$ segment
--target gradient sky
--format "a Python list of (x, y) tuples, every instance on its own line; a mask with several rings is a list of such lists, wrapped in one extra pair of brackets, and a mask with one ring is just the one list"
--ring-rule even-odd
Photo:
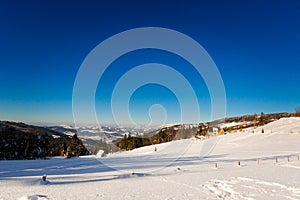
[[(225, 86), (227, 97), (227, 116), (231, 116), (264, 112), (293, 112), (296, 107), (300, 105), (299, 81), (300, 67), (300, 2), (296, 0), (280, 1), (185, 1), (168, 0), (164, 1), (70, 1), (32, 1), (0, 1), (0, 120), (9, 120), (33, 123), (67, 123), (72, 124), (72, 91), (77, 72), (88, 53), (102, 41), (115, 34), (129, 29), (141, 27), (163, 27), (179, 31), (193, 38), (203, 46), (215, 62), (222, 76)], [(96, 97), (96, 107), (101, 123), (110, 123), (112, 119), (109, 113), (110, 105), (110, 96), (115, 83), (121, 75), (137, 64), (152, 62), (164, 63), (175, 68), (188, 78), (195, 89), (201, 108), (201, 120), (205, 121), (210, 119), (210, 97), (204, 82), (196, 84), (192, 82), (201, 79), (185, 61), (170, 53), (154, 50), (146, 50), (133, 52), (116, 60), (108, 70), (100, 81)], [(166, 88), (158, 85), (147, 85), (138, 89), (134, 94), (130, 103), (132, 118), (147, 124), (147, 111), (151, 105), (161, 103), (169, 113), (168, 123), (178, 122), (178, 102), (173, 93)], [(187, 67), (180, 71), (181, 66)]]

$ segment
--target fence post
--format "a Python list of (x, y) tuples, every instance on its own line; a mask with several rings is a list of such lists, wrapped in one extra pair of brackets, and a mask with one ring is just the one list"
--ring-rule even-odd
[(42, 177), (42, 180), (45, 182), (47, 178), (47, 175), (45, 173)]

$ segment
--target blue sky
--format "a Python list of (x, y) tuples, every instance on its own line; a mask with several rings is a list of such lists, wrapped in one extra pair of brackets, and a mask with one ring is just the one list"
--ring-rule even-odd
[[(133, 28), (153, 26), (177, 30), (193, 38), (205, 48), (216, 64), (224, 81), (227, 98), (227, 116), (266, 112), (293, 112), (296, 106), (300, 106), (299, 82), (300, 66), (300, 5), (299, 1), (191, 1), (139, 1), (131, 0), (126, 1), (0, 1), (0, 8), (0, 120), (22, 121), (32, 123), (72, 123), (72, 91), (78, 69), (89, 52), (101, 42), (114, 34)], [(117, 80), (133, 66), (149, 62), (163, 63), (173, 67), (188, 78), (196, 92), (201, 109), (201, 120), (205, 121), (210, 119), (210, 97), (204, 82), (184, 60), (170, 53), (154, 50), (135, 51), (116, 60), (100, 80), (96, 95), (96, 108), (100, 122), (109, 123), (113, 120), (110, 111), (110, 95)], [(178, 101), (170, 90), (158, 85), (147, 85), (138, 89), (131, 98), (130, 105), (132, 118), (143, 123), (148, 123), (147, 109), (154, 104), (162, 104), (168, 112), (168, 123), (178, 122)]]

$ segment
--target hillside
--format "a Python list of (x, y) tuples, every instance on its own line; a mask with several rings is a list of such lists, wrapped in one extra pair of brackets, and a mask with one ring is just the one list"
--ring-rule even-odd
[[(277, 200), (300, 199), (300, 162), (299, 158), (300, 152), (299, 142), (300, 138), (300, 118), (292, 118), (279, 119), (257, 128), (251, 127), (239, 132), (209, 138), (203, 141), (192, 139), (179, 140), (140, 148), (128, 151), (111, 154), (104, 158), (99, 158), (94, 156), (82, 157), (75, 159), (50, 158), (49, 160), (19, 161), (1, 161), (0, 170), (0, 199), (52, 199), (162, 199), (179, 199), (238, 200), (242, 199), (253, 200), (273, 199)], [(43, 174), (47, 174), (47, 182), (42, 182), (41, 178)], [(264, 134), (260, 131), (264, 129)], [(156, 146), (157, 151), (153, 151)]]
[(29, 125), (22, 123), (11, 122), (5, 121), (0, 121), (0, 160), (30, 159), (43, 158), (55, 156), (62, 156), (65, 154), (69, 154), (69, 156), (76, 156), (78, 152), (73, 152), (75, 147), (80, 151), (79, 155), (84, 155), (88, 154), (87, 150), (82, 144), (81, 140), (76, 137), (68, 135), (41, 127)]
[(198, 126), (200, 125), (187, 124), (183, 124), (181, 125), (174, 125), (166, 127), (161, 128), (161, 129), (140, 135), (130, 136), (132, 135), (126, 135), (121, 139), (114, 141), (114, 144), (121, 149), (126, 150), (131, 150), (137, 148), (139, 148), (145, 146), (157, 144), (168, 142), (176, 140), (185, 139), (193, 137), (197, 132)]
[(207, 137), (213, 135), (219, 135), (221, 134), (239, 131), (251, 127), (256, 127), (264, 125), (276, 120), (286, 117), (291, 117), (295, 114), (287, 113), (278, 113), (266, 114), (262, 113), (260, 114), (246, 115), (244, 116), (230, 117), (223, 119), (210, 122), (195, 124), (180, 124), (164, 127), (158, 130), (154, 131), (138, 136), (124, 135), (123, 139), (118, 139), (113, 143), (121, 149), (126, 150), (130, 150), (141, 147), (151, 145), (163, 143), (172, 141), (177, 140), (190, 138), (195, 136), (198, 137)]
[[(130, 150), (145, 146), (157, 144), (183, 139), (190, 138), (196, 135), (200, 135), (205, 136), (223, 134), (227, 132), (234, 132), (243, 130), (250, 127), (255, 127), (263, 125), (284, 117), (290, 117), (294, 114), (286, 113), (277, 113), (275, 114), (264, 114), (261, 118), (261, 114), (227, 118), (211, 122), (196, 124), (188, 124), (174, 125), (162, 128), (158, 130), (145, 133), (143, 129), (123, 128), (115, 128), (103, 126), (100, 129), (96, 127), (81, 127), (77, 130), (69, 126), (38, 127), (14, 122), (0, 121), (0, 159), (30, 159), (41, 158), (64, 155), (68, 154), (67, 149), (71, 142), (73, 135), (78, 133), (78, 145), (82, 146), (79, 153), (70, 153), (69, 155), (74, 156), (86, 154), (89, 152), (96, 155), (99, 150), (103, 150), (105, 154), (117, 151), (121, 149), (126, 150)], [(137, 134), (142, 131), (141, 135)]]

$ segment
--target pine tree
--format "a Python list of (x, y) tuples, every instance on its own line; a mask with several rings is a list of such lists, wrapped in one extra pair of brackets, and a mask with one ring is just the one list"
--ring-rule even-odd
[(74, 134), (74, 135), (67, 149), (67, 158), (80, 156), (82, 155), (86, 155), (88, 154), (87, 150), (80, 139), (78, 138), (77, 134)]

